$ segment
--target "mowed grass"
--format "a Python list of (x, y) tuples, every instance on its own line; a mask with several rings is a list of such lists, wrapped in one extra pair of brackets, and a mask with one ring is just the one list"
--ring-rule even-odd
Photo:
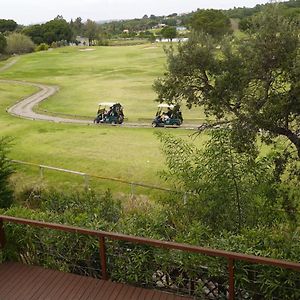
[[(35, 88), (14, 84), (0, 83), (0, 126), (1, 136), (7, 135), (13, 137), (13, 146), (10, 154), (11, 158), (30, 162), (58, 167), (108, 177), (112, 177), (162, 186), (165, 184), (158, 175), (158, 171), (166, 167), (160, 149), (160, 145), (154, 133), (157, 130), (165, 130), (188, 140), (192, 132), (185, 130), (158, 129), (146, 128), (128, 128), (104, 126), (65, 124), (61, 124), (43, 121), (33, 121), (14, 117), (6, 113), (5, 109), (22, 98), (35, 92)], [(82, 179), (56, 172), (46, 172), (45, 177), (51, 179), (52, 184), (83, 183)], [(38, 180), (39, 174), (37, 169), (27, 167), (22, 170), (29, 176), (33, 176)], [(121, 184), (115, 185), (105, 182), (105, 187), (112, 187), (116, 190), (121, 192), (129, 188)], [(197, 144), (202, 144), (204, 137), (196, 139)], [(29, 180), (24, 177), (23, 181)], [(139, 191), (146, 194), (146, 191)]]
[[(125, 109), (125, 114), (129, 122), (150, 121), (155, 115), (157, 103), (155, 101), (156, 95), (152, 88), (153, 81), (165, 73), (166, 57), (161, 44), (145, 44), (147, 45), (100, 47), (88, 47), (93, 50), (87, 52), (85, 48), (75, 47), (70, 47), (55, 49), (50, 51), (34, 53), (22, 56), (16, 64), (4, 72), (0, 73), (0, 78), (10, 78), (57, 85), (61, 88), (57, 94), (40, 104), (40, 108), (52, 113), (74, 114), (94, 118), (97, 110), (98, 103), (104, 101), (117, 101), (122, 103)], [(205, 117), (201, 109), (197, 108), (192, 110), (183, 108), (184, 119), (198, 119), (201, 123)]]

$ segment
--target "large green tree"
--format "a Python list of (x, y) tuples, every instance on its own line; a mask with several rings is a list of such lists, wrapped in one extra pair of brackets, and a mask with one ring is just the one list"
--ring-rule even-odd
[(168, 26), (164, 28), (160, 31), (160, 33), (163, 37), (164, 38), (169, 39), (170, 41), (177, 36), (177, 32), (175, 27)]
[(5, 19), (0, 19), (0, 32), (7, 32), (17, 30), (15, 29), (19, 26), (18, 25), (14, 20), (8, 19), (9, 20)]
[(72, 38), (72, 31), (70, 26), (68, 22), (61, 16), (57, 16), (56, 18), (44, 24), (43, 23), (44, 38), (44, 42), (46, 42), (50, 44), (53, 42), (62, 41), (64, 40), (69, 42)]
[(154, 83), (154, 88), (157, 92), (159, 101), (178, 102), (185, 100), (189, 108), (194, 105), (203, 106), (207, 115), (213, 115), (218, 119), (222, 119), (231, 123), (233, 141), (240, 150), (245, 150), (255, 143), (257, 133), (263, 131), (265, 141), (271, 142), (275, 137), (282, 136), (291, 142), (300, 158), (300, 67), (299, 30), (295, 25), (280, 15), (275, 6), (269, 6), (265, 11), (252, 20), (255, 33), (248, 35), (245, 39), (238, 41), (223, 40), (219, 49), (209, 37), (204, 35), (197, 35), (191, 38), (188, 43), (177, 46), (179, 51), (168, 50), (168, 69), (164, 76)]
[(208, 10), (198, 10), (191, 18), (190, 24), (192, 29), (196, 31), (201, 32), (201, 31), (211, 35), (217, 38), (219, 38), (226, 34), (228, 34), (232, 32), (231, 23), (229, 18), (219, 10), (215, 10), (212, 9)]
[(44, 32), (43, 25), (39, 24), (35, 24), (27, 27), (22, 30), (22, 34), (23, 33), (29, 36), (35, 44), (40, 44), (44, 42), (46, 42), (44, 35)]
[(92, 45), (93, 41), (94, 40), (96, 39), (99, 32), (97, 23), (96, 22), (89, 19), (85, 22), (83, 31), (85, 35), (89, 40), (89, 45)]

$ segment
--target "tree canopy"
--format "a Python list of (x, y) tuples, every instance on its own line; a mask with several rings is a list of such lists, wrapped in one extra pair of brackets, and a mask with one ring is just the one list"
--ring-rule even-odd
[(177, 34), (176, 29), (177, 28), (168, 26), (164, 28), (160, 31), (160, 32), (163, 37), (163, 38), (170, 39), (172, 41), (173, 38), (175, 38)]
[(242, 152), (255, 144), (257, 133), (262, 131), (265, 142), (271, 142), (275, 137), (283, 136), (289, 140), (296, 149), (299, 159), (300, 157), (300, 138), (299, 134), (300, 120), (300, 66), (298, 29), (295, 24), (281, 16), (278, 12), (276, 6), (271, 6), (252, 20), (255, 33), (248, 35), (244, 40), (235, 40), (223, 39), (220, 50), (209, 36), (202, 34), (196, 34), (185, 44), (179, 45), (177, 53), (173, 48), (167, 50), (168, 60), (168, 68), (165, 76), (157, 80), (154, 84), (154, 88), (158, 94), (158, 101), (177, 102), (185, 101), (190, 108), (194, 105), (203, 106), (207, 115), (213, 115), (217, 118), (231, 123), (233, 140)]
[(0, 32), (4, 33), (5, 32), (10, 32), (15, 30), (18, 26), (18, 24), (13, 20), (7, 19), (9, 20), (5, 19), (0, 19)]
[(208, 10), (198, 10), (191, 18), (191, 25), (192, 29), (199, 32), (202, 31), (215, 37), (221, 37), (232, 32), (230, 19), (221, 11), (219, 10), (215, 10), (212, 9)]
[(59, 16), (54, 19), (43, 24), (38, 24), (26, 27), (23, 31), (23, 33), (29, 36), (36, 44), (45, 43), (51, 44), (52, 42), (63, 41), (63, 40), (68, 41), (72, 41), (72, 32), (70, 24), (60, 16)]

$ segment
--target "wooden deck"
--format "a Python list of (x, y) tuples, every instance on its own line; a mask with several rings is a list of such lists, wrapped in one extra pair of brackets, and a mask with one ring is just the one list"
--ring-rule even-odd
[(118, 283), (66, 273), (34, 266), (30, 266), (17, 263), (5, 263), (0, 265), (0, 300), (27, 300), (40, 299), (47, 300), (68, 299), (73, 300), (77, 299), (83, 300), (87, 299), (91, 300), (95, 299), (108, 300), (118, 299), (119, 300), (149, 299), (154, 300), (191, 300), (192, 298), (180, 296), (155, 290), (145, 289)]

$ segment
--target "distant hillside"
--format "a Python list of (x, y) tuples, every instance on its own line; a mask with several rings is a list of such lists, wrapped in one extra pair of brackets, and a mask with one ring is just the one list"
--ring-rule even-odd
[[(179, 14), (175, 13), (165, 16), (145, 15), (141, 18), (126, 20), (102, 21), (100, 26), (104, 31), (116, 34), (119, 34), (126, 30), (133, 32), (145, 31), (153, 28), (161, 26), (162, 23), (168, 26), (182, 26), (189, 27), (190, 19), (195, 12), (195, 11), (189, 13), (183, 14)], [(236, 7), (232, 9), (222, 11), (229, 17), (233, 19), (243, 19), (251, 16), (261, 11), (267, 4), (261, 5), (259, 4), (254, 7)], [(284, 14), (291, 17), (296, 18), (300, 17), (300, 0), (289, 0), (291, 1), (279, 2), (278, 4), (281, 8)]]

